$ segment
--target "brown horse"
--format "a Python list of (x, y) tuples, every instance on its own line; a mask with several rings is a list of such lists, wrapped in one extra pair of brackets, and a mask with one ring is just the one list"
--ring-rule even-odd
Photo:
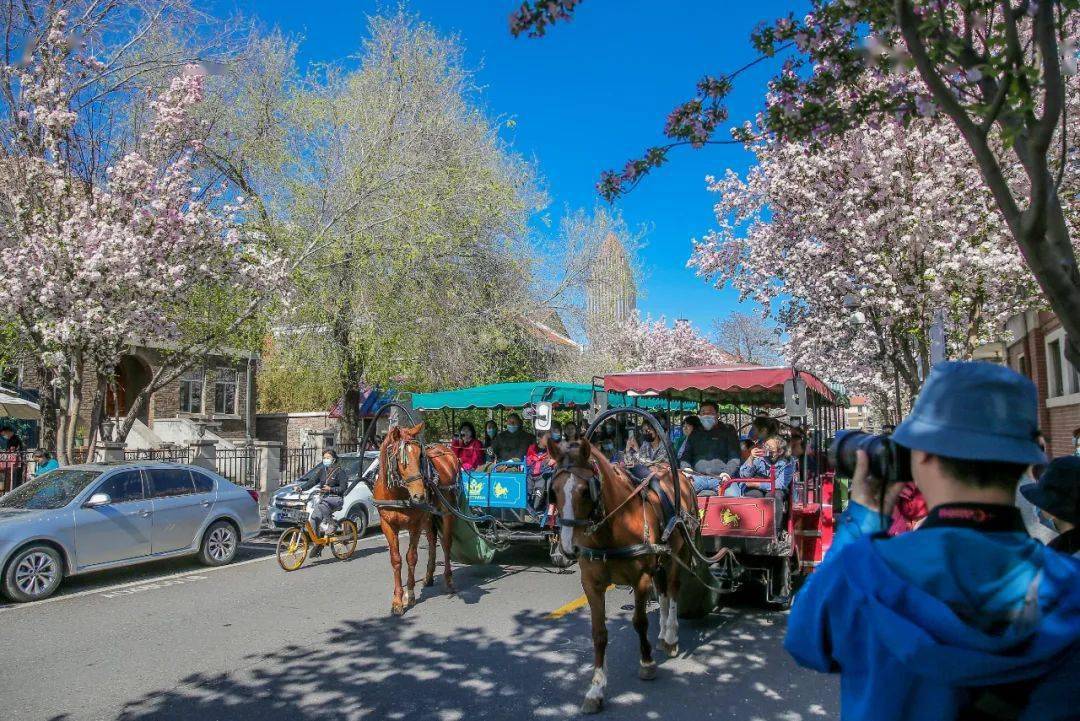
[[(590, 606), (594, 652), (594, 665), (591, 683), (580, 710), (588, 714), (602, 709), (607, 679), (605, 656), (607, 641), (605, 595), (609, 584), (629, 585), (634, 593), (633, 625), (640, 638), (639, 678), (649, 681), (657, 676), (648, 635), (647, 598), (654, 585), (660, 597), (660, 646), (670, 658), (678, 652), (677, 601), (679, 590), (679, 575), (675, 557), (690, 565), (690, 550), (678, 530), (671, 535), (668, 548), (661, 545), (665, 524), (662, 502), (649, 481), (635, 479), (622, 466), (614, 466), (585, 440), (564, 446), (549, 442), (548, 449), (557, 466), (551, 486), (560, 520), (560, 545), (566, 556), (579, 558), (581, 584)], [(669, 500), (674, 492), (670, 468), (665, 464), (652, 466), (651, 473)], [(690, 505), (686, 519), (696, 519), (694, 491), (689, 481), (679, 473), (681, 495)]]
[[(406, 609), (415, 603), (415, 569), (421, 532), (427, 535), (429, 552), (424, 586), (433, 586), (436, 561), (435, 537), (440, 536), (444, 555), (444, 582), (450, 593), (454, 592), (450, 554), (451, 550), (454, 517), (445, 502), (456, 503), (460, 464), (452, 450), (443, 445), (426, 446), (426, 454), (435, 475), (430, 481), (438, 484), (441, 493), (436, 493), (429, 486), (421, 459), (422, 447), (419, 436), (425, 424), (421, 423), (411, 428), (392, 427), (380, 447), (379, 468), (373, 491), (374, 501), (401, 505), (379, 506), (380, 524), (388, 543), (394, 580), (394, 588), (391, 611), (395, 615), (402, 615)], [(399, 543), (399, 532), (404, 529), (409, 532), (409, 544), (405, 558), (408, 566), (407, 589), (403, 591), (401, 572), (402, 561)], [(422, 507), (409, 507), (416, 504), (441, 510), (441, 519)]]

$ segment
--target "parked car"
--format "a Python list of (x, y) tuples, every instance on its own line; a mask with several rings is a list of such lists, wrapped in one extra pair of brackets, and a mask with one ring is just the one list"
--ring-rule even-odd
[(257, 493), (238, 486), (202, 467), (158, 462), (137, 462), (118, 464), (84, 464), (57, 469), (27, 483), (0, 497), (0, 588), (7, 597), (18, 602), (40, 600), (54, 593), (64, 577), (172, 557), (195, 555), (206, 565), (219, 566), (234, 560), (241, 542), (259, 534), (260, 520)]
[[(333, 515), (338, 521), (348, 517), (356, 524), (359, 537), (363, 537), (370, 525), (378, 519), (378, 513), (374, 504), (371, 490), (378, 465), (378, 451), (368, 451), (364, 453), (344, 453), (339, 455), (339, 463), (344, 471), (350, 486), (343, 500), (343, 508)], [(321, 465), (317, 465), (293, 483), (287, 484), (273, 494), (268, 509), (267, 517), (270, 524), (279, 529), (302, 523), (307, 516), (308, 503), (316, 484), (318, 471)]]

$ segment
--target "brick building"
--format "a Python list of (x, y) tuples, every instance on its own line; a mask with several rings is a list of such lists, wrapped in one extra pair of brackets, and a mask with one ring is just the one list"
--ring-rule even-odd
[(1054, 313), (1043, 311), (1030, 311), (1016, 316), (1007, 321), (1007, 329), (1012, 333), (1012, 340), (1006, 347), (1006, 363), (1013, 369), (1029, 377), (1035, 382), (1039, 395), (1039, 420), (1052, 457), (1074, 453), (1073, 433), (1080, 427), (1080, 374), (1065, 357), (1065, 332)]
[[(255, 437), (254, 416), (256, 355), (242, 351), (222, 350), (152, 395), (149, 404), (139, 416), (141, 422), (152, 429), (156, 420), (179, 418), (203, 419), (204, 412), (218, 436), (232, 441)], [(130, 409), (133, 400), (148, 384), (154, 371), (163, 363), (165, 348), (153, 345), (131, 346), (116, 367), (115, 388), (107, 395), (106, 414), (112, 418), (124, 417)], [(26, 389), (40, 392), (41, 380), (32, 363), (24, 362), (8, 371), (15, 383)], [(79, 428), (83, 434), (88, 427), (96, 384), (91, 378), (83, 387), (79, 413)]]

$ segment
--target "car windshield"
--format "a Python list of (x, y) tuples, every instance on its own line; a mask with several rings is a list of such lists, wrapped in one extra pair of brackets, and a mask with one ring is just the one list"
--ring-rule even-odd
[(57, 469), (17, 488), (0, 498), (0, 508), (24, 509), (31, 510), (56, 509), (67, 505), (84, 489), (101, 475), (102, 471), (82, 469)]

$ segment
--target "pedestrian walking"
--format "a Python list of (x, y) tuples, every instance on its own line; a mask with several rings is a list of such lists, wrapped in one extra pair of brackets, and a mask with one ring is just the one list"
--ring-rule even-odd
[(36, 449), (33, 455), (35, 465), (34, 476), (36, 478), (46, 473), (59, 468), (59, 464), (46, 449)]

